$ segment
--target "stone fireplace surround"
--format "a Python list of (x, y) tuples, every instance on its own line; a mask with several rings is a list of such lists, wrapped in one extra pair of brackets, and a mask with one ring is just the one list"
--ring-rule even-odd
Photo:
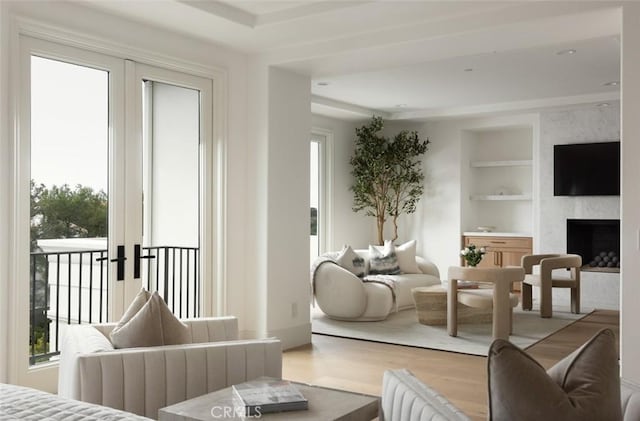
[[(553, 145), (560, 144), (581, 143), (620, 139), (620, 111), (618, 103), (608, 107), (581, 107), (570, 109), (542, 112), (540, 116), (540, 131), (539, 142), (536, 147), (538, 167), (535, 177), (537, 181), (537, 196), (539, 200), (534, 211), (534, 217), (539, 218), (534, 236), (534, 253), (564, 253), (569, 250), (567, 242), (567, 219), (600, 220), (620, 219), (620, 196), (553, 196)], [(596, 308), (603, 309), (619, 309), (620, 301), (620, 273), (613, 273), (602, 271), (582, 271), (581, 294), (582, 307), (584, 311)], [(570, 299), (568, 290), (555, 288), (553, 292), (553, 305), (569, 309)], [(534, 300), (538, 289), (534, 287)]]

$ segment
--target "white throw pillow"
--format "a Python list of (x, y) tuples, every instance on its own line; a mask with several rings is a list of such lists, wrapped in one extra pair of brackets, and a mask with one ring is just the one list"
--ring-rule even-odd
[(422, 273), (417, 264), (416, 259), (416, 250), (417, 240), (412, 240), (398, 246), (395, 246), (395, 250), (398, 262), (399, 267), (402, 273), (411, 274), (418, 274)]
[(398, 265), (398, 261), (393, 243), (390, 241), (386, 241), (384, 246), (381, 250), (378, 246), (369, 245), (369, 275), (395, 275), (400, 273), (400, 269)]
[(349, 271), (355, 275), (359, 277), (365, 276), (365, 260), (354, 251), (350, 245), (344, 245), (341, 251), (335, 260), (338, 265)]
[[(191, 336), (188, 326), (175, 317), (157, 291), (152, 294), (143, 289), (135, 298), (110, 336), (112, 344), (116, 348), (146, 347), (178, 344), (191, 343)], [(144, 297), (150, 295), (150, 298), (140, 308), (139, 306)], [(138, 312), (132, 312), (138, 307)]]

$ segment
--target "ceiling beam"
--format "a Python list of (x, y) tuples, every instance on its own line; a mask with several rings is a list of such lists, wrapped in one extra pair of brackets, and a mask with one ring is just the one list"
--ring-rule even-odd
[(556, 108), (580, 105), (593, 105), (606, 103), (609, 104), (620, 100), (620, 92), (606, 92), (608, 93), (589, 94), (573, 96), (549, 98), (479, 105), (447, 108), (433, 108), (416, 111), (392, 113), (389, 118), (391, 120), (435, 120), (449, 118), (478, 116), (482, 115), (499, 113), (503, 114), (508, 113), (515, 113), (534, 112), (543, 109)]
[(338, 111), (349, 114), (368, 118), (374, 116), (379, 116), (385, 119), (389, 119), (392, 115), (385, 111), (378, 110), (367, 108), (352, 104), (316, 95), (311, 95), (311, 104), (329, 108)]
[(487, 6), (483, 12), (432, 22), (427, 22), (384, 28), (376, 28), (369, 32), (272, 49), (259, 54), (266, 62), (316, 77), (362, 72), (397, 66), (409, 65), (457, 57), (565, 43), (619, 34), (620, 9), (614, 5), (595, 2), (549, 2), (507, 3)]
[(181, 0), (175, 0), (178, 2), (200, 10), (215, 16), (253, 29), (256, 25), (256, 16), (243, 10), (222, 2), (218, 1)]

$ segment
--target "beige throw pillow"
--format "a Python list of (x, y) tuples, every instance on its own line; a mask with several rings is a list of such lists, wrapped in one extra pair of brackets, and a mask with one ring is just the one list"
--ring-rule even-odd
[(191, 343), (191, 335), (188, 327), (174, 316), (158, 293), (154, 292), (146, 302), (135, 314), (131, 315), (133, 311), (140, 303), (147, 292), (143, 290), (136, 296), (118, 324), (110, 334), (112, 345), (117, 348), (145, 347)]
[(171, 311), (163, 300), (156, 291), (151, 299), (156, 299), (160, 312), (164, 344), (165, 345), (187, 344), (192, 342), (191, 333), (189, 327), (178, 319)]
[[(161, 315), (159, 306), (154, 298), (158, 293), (154, 293), (148, 301), (128, 320), (124, 321), (120, 327), (114, 328), (110, 335), (112, 343), (115, 348), (122, 348), (143, 347), (160, 346), (164, 344)], [(123, 319), (127, 314), (126, 312)]]
[(519, 348), (505, 340), (495, 340), (490, 347), (488, 358), (489, 390), (489, 421), (537, 421), (541, 420), (594, 421), (621, 420), (620, 382), (618, 360), (615, 337), (611, 330), (603, 329), (579, 349), (559, 362), (547, 372), (541, 365)]
[(139, 292), (134, 298), (129, 306), (121, 318), (118, 322), (114, 330), (116, 330), (120, 328), (139, 312), (141, 308), (145, 305), (151, 296), (151, 293), (146, 290), (145, 288), (141, 288)]
[(422, 273), (417, 264), (416, 259), (416, 250), (417, 240), (411, 240), (401, 245), (395, 246), (395, 250), (398, 262), (399, 267), (401, 272), (407, 274), (418, 274)]

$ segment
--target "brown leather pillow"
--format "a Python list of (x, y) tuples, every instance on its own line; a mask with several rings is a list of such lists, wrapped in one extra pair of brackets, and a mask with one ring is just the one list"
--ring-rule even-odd
[(489, 421), (536, 421), (540, 420), (593, 421), (621, 420), (620, 384), (618, 358), (615, 337), (611, 329), (603, 329), (580, 348), (559, 362), (546, 372), (541, 365), (519, 348), (507, 341), (498, 339), (492, 343), (488, 354)]

